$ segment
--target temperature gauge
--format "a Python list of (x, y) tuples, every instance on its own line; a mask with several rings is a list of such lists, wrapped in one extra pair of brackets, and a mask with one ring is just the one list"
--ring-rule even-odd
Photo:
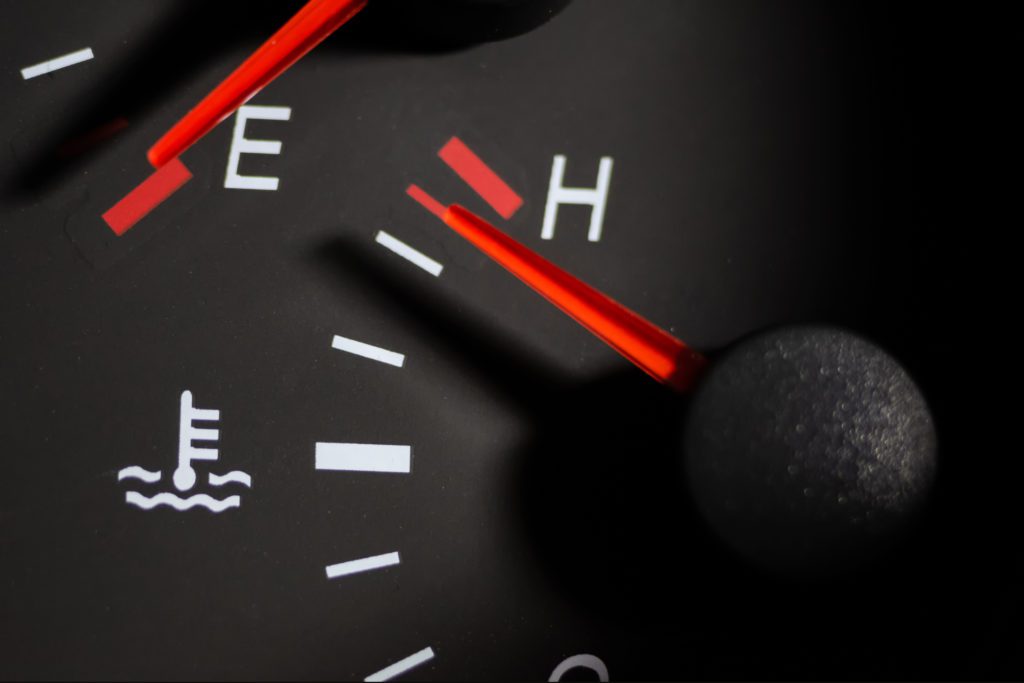
[(0, 230), (3, 474), (0, 478), (0, 677), (15, 678), (478, 680), (1013, 677), (1020, 667), (1021, 566), (1006, 448), (979, 449), (979, 392), (967, 390), (977, 352), (959, 302), (974, 295), (963, 242), (988, 225), (958, 168), (957, 130), (1000, 131), (957, 91), (1013, 82), (990, 53), (1003, 44), (971, 12), (855, 4), (575, 0), (330, 0), (230, 3), (41, 0), (2, 6)]

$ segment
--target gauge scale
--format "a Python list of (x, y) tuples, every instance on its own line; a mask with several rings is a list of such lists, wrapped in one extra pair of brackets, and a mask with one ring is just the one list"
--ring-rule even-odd
[[(924, 141), (944, 120), (922, 122), (937, 34), (914, 30), (916, 11), (802, 2), (775, 5), (670, 1), (368, 2), (366, 8), (186, 150), (152, 167), (145, 153), (168, 129), (303, 6), (299, 3), (47, 2), (3, 5), (3, 157), (0, 282), (4, 472), (0, 480), (0, 677), (9, 678), (591, 679), (999, 677), (1019, 665), (1020, 594), (997, 482), (982, 489), (963, 420), (963, 379), (949, 377), (948, 303), (957, 297), (948, 274), (960, 247), (935, 229), (936, 171)], [(706, 356), (713, 369), (739, 341), (777, 326), (815, 324), (868, 340), (894, 359), (885, 376), (907, 373), (934, 423), (938, 459), (895, 541), (864, 558), (832, 551), (830, 527), (810, 545), (842, 560), (822, 573), (789, 572), (759, 561), (701, 505), (716, 490), (688, 480), (680, 445), (692, 399), (653, 381), (448, 228), (455, 203)], [(733, 495), (765, 522), (770, 489), (806, 475), (789, 465)], [(845, 510), (842, 492), (801, 484), (793, 508)], [(880, 527), (870, 504), (842, 524)]]

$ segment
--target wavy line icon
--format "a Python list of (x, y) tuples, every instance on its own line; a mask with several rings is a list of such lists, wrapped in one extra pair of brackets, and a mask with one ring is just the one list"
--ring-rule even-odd
[(179, 511), (189, 510), (193, 507), (202, 507), (214, 513), (219, 513), (231, 508), (238, 508), (240, 504), (240, 496), (234, 495), (221, 500), (217, 500), (206, 494), (197, 494), (185, 499), (181, 498), (174, 494), (166, 492), (159, 493), (151, 497), (147, 497), (137, 492), (130, 491), (125, 494), (126, 503), (135, 505), (144, 510), (151, 510), (161, 505), (169, 506)]
[(150, 471), (138, 466), (129, 466), (118, 471), (118, 481), (129, 479), (137, 479), (147, 483), (157, 483), (161, 478), (161, 471)]
[[(148, 497), (137, 491), (128, 491), (125, 495), (126, 503), (144, 510), (151, 510), (162, 505), (183, 512), (198, 507), (217, 513), (240, 506), (240, 496), (234, 495), (220, 499), (193, 490), (201, 474), (195, 470), (195, 462), (214, 462), (219, 460), (218, 443), (221, 431), (209, 423), (218, 423), (221, 417), (219, 409), (197, 408), (194, 404), (192, 391), (186, 389), (181, 392), (180, 399), (177, 467), (169, 471), (173, 475), (168, 478), (174, 489), (158, 493)], [(215, 487), (235, 484), (252, 489), (251, 475), (239, 469), (220, 473), (205, 473), (210, 486)], [(162, 471), (151, 471), (136, 465), (125, 467), (118, 471), (118, 481), (137, 480), (150, 485), (162, 480)]]
[(214, 473), (209, 473), (209, 484), (213, 486), (221, 486), (232, 483), (237, 483), (245, 486), (251, 488), (251, 478), (249, 474), (241, 471), (232, 471), (222, 475), (218, 475)]

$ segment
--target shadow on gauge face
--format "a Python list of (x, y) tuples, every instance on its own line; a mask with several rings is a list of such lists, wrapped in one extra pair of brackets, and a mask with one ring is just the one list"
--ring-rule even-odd
[(844, 675), (871, 677), (882, 671), (901, 672), (932, 646), (935, 626), (931, 619), (943, 589), (933, 570), (939, 550), (915, 536), (849, 571), (816, 576), (775, 573), (745, 560), (711, 529), (692, 494), (681, 438), (692, 401), (677, 396), (630, 367), (548, 397), (543, 406), (549, 418), (537, 422), (533, 438), (518, 452), (514, 497), (525, 540), (559, 592), (595, 619), (625, 630), (638, 645), (671, 650), (672, 642), (700, 643), (718, 676), (746, 678), (773, 671), (784, 677)]
[[(153, 110), (183, 88), (219, 56), (256, 35), (269, 34), (275, 25), (287, 19), (289, 6), (267, 2), (254, 3), (243, 12), (236, 3), (204, 3), (191, 1), (178, 4), (162, 13), (148, 32), (131, 35), (131, 41), (121, 54), (109, 56), (113, 64), (100, 88), (90, 90), (75, 101), (62, 103), (63, 115), (60, 122), (24, 136), (20, 143), (24, 158), (10, 178), (4, 178), (3, 191), (10, 196), (32, 196), (45, 191), (87, 165), (99, 151), (112, 144), (114, 136), (128, 126), (137, 126), (153, 114)], [(115, 17), (112, 21), (113, 31), (129, 32), (133, 27), (120, 26)]]
[(567, 390), (545, 395), (533, 436), (519, 451), (515, 493), (521, 523), (527, 539), (564, 594), (574, 596), (584, 608), (618, 617), (642, 612), (656, 620), (672, 619), (673, 605), (682, 604), (699, 585), (693, 583), (704, 571), (694, 571), (720, 558), (714, 539), (708, 534), (684, 492), (678, 446), (679, 425), (685, 414), (688, 401), (652, 381), (649, 377), (629, 367)]
[[(853, 572), (819, 577), (796, 577), (770, 573), (742, 559), (709, 527), (692, 496), (681, 444), (690, 403), (630, 366), (590, 381), (573, 383), (489, 321), (478, 319), (443, 292), (422, 286), (422, 275), (395, 265), (362, 240), (342, 235), (315, 246), (308, 258), (325, 279), (348, 287), (353, 283), (410, 326), (466, 375), (487, 385), (496, 400), (525, 415), (533, 426), (531, 435), (513, 451), (505, 494), (510, 528), (520, 530), (516, 545), (528, 551), (521, 559), (538, 567), (558, 594), (595, 620), (629, 631), (642, 640), (663, 643), (686, 636), (702, 641), (735, 677), (750, 677), (766, 670), (789, 672), (783, 676), (825, 675), (870, 631), (875, 652), (843, 665), (851, 675), (872, 676), (877, 664), (897, 673), (886, 651), (889, 642), (902, 642), (905, 649), (926, 648), (938, 579), (928, 569), (936, 559), (936, 546), (916, 538)], [(735, 647), (745, 649), (744, 659), (730, 664)], [(799, 643), (801, 661), (792, 660), (793, 644)]]

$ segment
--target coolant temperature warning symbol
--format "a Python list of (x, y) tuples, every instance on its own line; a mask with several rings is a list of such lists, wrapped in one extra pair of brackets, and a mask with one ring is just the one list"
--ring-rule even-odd
[[(211, 427), (198, 427), (195, 422), (216, 423), (220, 418), (220, 411), (215, 409), (202, 409), (194, 407), (192, 391), (185, 390), (181, 393), (177, 465), (170, 477), (177, 492), (191, 491), (198, 481), (197, 471), (192, 465), (197, 461), (218, 461), (219, 450), (210, 444), (219, 440), (219, 430)], [(149, 496), (136, 491), (126, 491), (125, 502), (148, 511), (163, 504), (178, 511), (186, 511), (198, 506), (215, 513), (240, 506), (241, 495), (230, 495), (220, 499), (205, 493), (196, 493), (186, 498), (170, 491), (157, 492)], [(161, 471), (150, 471), (138, 466), (130, 466), (118, 471), (118, 481), (138, 480), (146, 484), (155, 484), (164, 479)], [(212, 487), (221, 487), (234, 483), (251, 489), (251, 478), (249, 474), (237, 470), (222, 474), (208, 473), (207, 483)], [(195, 446), (194, 441), (204, 442), (208, 445)]]

